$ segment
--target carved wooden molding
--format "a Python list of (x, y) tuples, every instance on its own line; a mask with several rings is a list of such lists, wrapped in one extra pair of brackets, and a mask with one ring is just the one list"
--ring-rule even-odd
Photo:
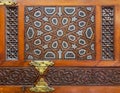
[(37, 79), (39, 75), (39, 74), (34, 68), (30, 67), (1, 67), (0, 70), (0, 85), (32, 85)]
[[(44, 77), (45, 77), (45, 79), (48, 83), (49, 85), (56, 86), (100, 86), (104, 85), (107, 86), (119, 86), (120, 84), (120, 67), (50, 67)], [(32, 67), (0, 67), (0, 85), (33, 85), (40, 76), (40, 74)]]
[(57, 86), (71, 85), (72, 86), (83, 86), (81, 85), (86, 86), (107, 85), (107, 86), (120, 85), (120, 68), (118, 67), (51, 67), (48, 72), (46, 78), (46, 79), (49, 83), (50, 85)]

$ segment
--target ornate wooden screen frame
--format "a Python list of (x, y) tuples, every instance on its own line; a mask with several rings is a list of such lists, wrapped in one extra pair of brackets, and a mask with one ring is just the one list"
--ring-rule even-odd
[[(94, 20), (98, 20), (96, 22), (96, 34), (95, 32), (96, 38), (96, 60), (94, 61), (89, 61), (63, 60), (54, 60), (55, 66), (55, 68), (59, 67), (58, 68), (65, 66), (63, 67), (68, 68), (71, 66), (76, 68), (76, 66), (80, 68), (79, 69), (83, 67), (87, 69), (85, 70), (91, 69), (93, 69), (89, 71), (93, 71), (94, 70), (99, 72), (100, 71), (106, 72), (106, 68), (110, 76), (113, 71), (117, 77), (118, 80), (120, 76), (119, 73), (120, 67), (119, 69), (120, 63), (120, 45), (119, 41), (120, 33), (120, 22), (119, 18), (120, 12), (120, 5), (119, 0), (113, 1), (115, 0), (111, 0), (111, 2), (108, 0), (103, 0), (105, 1), (99, 0), (97, 2), (94, 0), (80, 0), (68, 1), (70, 2), (63, 0), (59, 1), (55, 0), (49, 0), (45, 1), (41, 0), (36, 0), (36, 2), (33, 1), (35, 0), (28, 0), (22, 1), (24, 0), (18, 0), (18, 16), (19, 14), (18, 21), (18, 40), (19, 44), (18, 49), (18, 60), (12, 61), (8, 61), (6, 60), (5, 45), (6, 47), (5, 38), (5, 7), (3, 6), (0, 7), (0, 19), (1, 17), (0, 24), (0, 30), (1, 28), (0, 35), (0, 66), (1, 66), (0, 70), (5, 71), (7, 66), (9, 70), (10, 69), (11, 69), (15, 70), (23, 68), (31, 69), (31, 67), (29, 67), (29, 62), (31, 61), (24, 61), (24, 8), (25, 6), (36, 5), (40, 5), (45, 6), (54, 5), (58, 6), (61, 5), (72, 5), (76, 6), (83, 5), (91, 5), (96, 6), (96, 19)], [(114, 6), (115, 10), (115, 22), (114, 26), (115, 30), (114, 37), (114, 56), (115, 56), (114, 60), (103, 60), (101, 59), (102, 53), (101, 54), (102, 49), (101, 44), (101, 38), (102, 36), (101, 31), (102, 17), (101, 19), (102, 6)], [(94, 90), (90, 86), (89, 88), (81, 86), (72, 86), (72, 89), (76, 89), (73, 91), (83, 91), (87, 93), (89, 93), (89, 89), (91, 89), (96, 92), (97, 93), (98, 93), (99, 89), (102, 93), (106, 93), (105, 92), (103, 89), (113, 88), (107, 91), (110, 92), (120, 90), (119, 87), (114, 87), (110, 85), (120, 85), (118, 84), (114, 83), (110, 84), (105, 84), (109, 86), (110, 87), (94, 87)], [(67, 93), (67, 92), (71, 93), (70, 89), (69, 91), (70, 86), (61, 86), (62, 90), (63, 90)], [(54, 86), (56, 87), (56, 93), (61, 91), (58, 86)], [(4, 83), (0, 85), (18, 85), (16, 84), (11, 84)], [(98, 85), (106, 85), (100, 83)], [(24, 84), (19, 85), (24, 87)], [(19, 91), (21, 91), (21, 88), (18, 88)], [(7, 89), (3, 90), (6, 91)], [(50, 68), (53, 69), (55, 69), (54, 68)], [(117, 93), (119, 92), (114, 92)], [(116, 78), (115, 76), (114, 78)], [(55, 85), (54, 83), (53, 85)], [(98, 84), (94, 84), (96, 85)], [(27, 85), (26, 87), (28, 87)], [(15, 91), (17, 91), (16, 89)], [(49, 76), (49, 73), (48, 74)]]

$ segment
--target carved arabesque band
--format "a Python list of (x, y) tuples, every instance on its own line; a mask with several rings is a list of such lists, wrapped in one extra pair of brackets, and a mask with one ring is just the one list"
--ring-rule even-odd
[[(49, 85), (56, 86), (65, 86), (63, 85), (70, 86), (85, 86), (83, 85), (90, 86), (102, 85), (111, 86), (119, 86), (120, 84), (120, 67), (49, 67), (48, 71), (45, 75), (45, 78)], [(32, 67), (1, 67), (0, 70), (0, 85), (33, 85), (40, 76), (40, 74)]]

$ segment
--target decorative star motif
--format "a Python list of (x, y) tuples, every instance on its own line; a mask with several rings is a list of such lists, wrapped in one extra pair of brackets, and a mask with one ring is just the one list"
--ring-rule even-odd
[(49, 48), (48, 47), (48, 45), (41, 46), (45, 49)]
[(48, 18), (46, 17), (43, 18), (44, 21), (48, 21)]
[(75, 33), (78, 34), (80, 36), (84, 35), (83, 34), (83, 30), (79, 30), (79, 31)]
[(72, 21), (76, 21), (77, 19), (78, 18), (74, 17), (73, 16)]
[(75, 49), (78, 47), (74, 44), (72, 44), (72, 48)]
[(38, 30), (37, 31), (37, 35), (40, 36), (44, 33), (43, 32)]

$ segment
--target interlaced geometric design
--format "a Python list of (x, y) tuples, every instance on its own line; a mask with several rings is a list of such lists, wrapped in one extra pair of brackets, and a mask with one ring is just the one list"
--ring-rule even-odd
[(18, 7), (6, 7), (6, 60), (17, 60), (18, 58)]
[(53, 7), (47, 6), (48, 7), (42, 6), (30, 6), (25, 8), (25, 59), (28, 60), (34, 60), (53, 59), (69, 59), (88, 60), (95, 60), (95, 7), (93, 6), (81, 6), (77, 7), (69, 6), (56, 6), (58, 7), (51, 6)]
[(113, 60), (114, 58), (114, 7), (108, 6), (110, 7), (105, 7), (107, 6), (103, 7), (102, 8), (102, 59), (105, 60)]

